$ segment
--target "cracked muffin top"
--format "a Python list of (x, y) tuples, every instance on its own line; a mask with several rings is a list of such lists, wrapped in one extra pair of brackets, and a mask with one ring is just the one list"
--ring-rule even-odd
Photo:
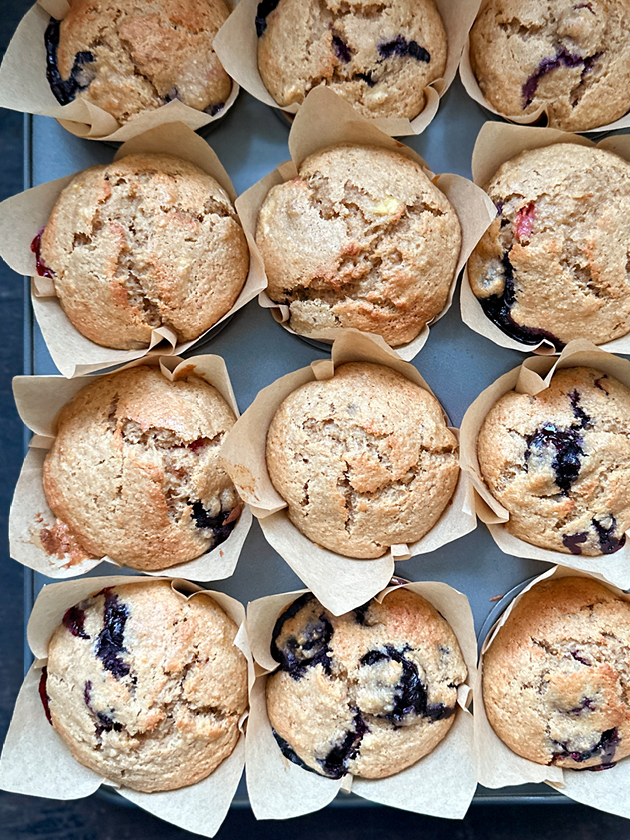
[[(143, 570), (160, 570), (191, 560), (223, 542), (230, 534), (243, 506), (226, 472), (219, 465), (219, 452), (223, 438), (236, 421), (234, 414), (217, 390), (195, 375), (169, 382), (156, 366), (140, 366), (102, 377), (82, 389), (62, 410), (57, 421), (57, 436), (44, 462), (43, 485), (49, 506), (58, 520), (54, 537), (64, 532), (88, 554), (99, 558), (107, 555), (120, 564)], [(45, 547), (48, 534), (42, 534), (42, 542)]]
[(37, 255), (37, 274), (52, 278), (59, 301), (70, 321), (84, 336), (100, 345), (120, 349), (138, 349), (149, 345), (153, 328), (171, 328), (181, 342), (196, 339), (232, 308), (246, 279), (249, 266), (249, 255), (246, 239), (228, 195), (215, 179), (191, 163), (166, 154), (130, 155), (105, 166), (92, 167), (78, 174), (60, 194), (47, 225), (31, 246)]
[(549, 126), (572, 131), (581, 131), (608, 124), (622, 117), (630, 107), (630, 3), (626, 0), (490, 0), (481, 10), (470, 33), (470, 56), (472, 68), (485, 98), (499, 113), (509, 116), (528, 115), (542, 106), (546, 108)]
[(40, 694), (49, 720), (80, 763), (120, 785), (144, 792), (178, 789), (204, 779), (231, 754), (239, 738), (238, 721), (247, 708), (247, 662), (234, 642), (238, 627), (213, 599), (201, 594), (187, 600), (164, 581), (149, 581), (107, 588), (67, 610), (49, 643), (49, 658), (40, 683)]
[(539, 582), (520, 599), (483, 657), (483, 696), (486, 713), (495, 732), (514, 752), (536, 763), (578, 770), (589, 768), (607, 769), (630, 753), (630, 682), (628, 674), (628, 655), (630, 648), (630, 604), (593, 578), (565, 577)]
[(467, 669), (454, 631), (433, 606), (418, 594), (400, 588), (389, 593), (380, 604), (376, 599), (338, 618), (329, 612), (309, 592), (297, 600), (280, 615), (273, 630), (271, 653), (280, 666), (267, 680), (266, 694), (269, 719), (279, 746), (287, 758), (322, 775), (338, 779), (348, 773), (368, 778), (383, 778), (403, 770), (430, 752), (446, 735), (454, 720), (458, 686), (466, 680)]
[(510, 337), (532, 346), (545, 338), (559, 350), (572, 339), (587, 338), (598, 345), (627, 334), (630, 329), (630, 164), (614, 153), (595, 148), (563, 143), (524, 152), (504, 163), (485, 188), (497, 208), (497, 216), (469, 258), (468, 270), (471, 287), (488, 318)]
[(445, 195), (431, 182), (419, 164), (398, 153), (376, 147), (342, 144), (317, 152), (304, 160), (295, 179), (273, 187), (265, 198), (258, 217), (256, 241), (262, 253), (269, 283), (267, 294), (274, 302), (289, 305), (291, 329), (306, 336), (321, 329), (352, 327), (382, 336), (392, 347), (408, 343), (444, 308), (454, 276), (461, 245), (461, 230), (458, 217)]
[(477, 452), (481, 472), (494, 497), (510, 512), (505, 528), (512, 534), (529, 543), (560, 552), (595, 556), (616, 552), (626, 543), (626, 530), (630, 529), (630, 391), (612, 376), (591, 368), (574, 367), (557, 370), (547, 388), (534, 396), (513, 391), (504, 394), (492, 408), (485, 419), (477, 440)]
[(306, 383), (287, 397), (276, 412), (267, 434), (266, 452), (268, 471), (274, 487), (288, 504), (288, 516), (296, 527), (315, 543), (343, 555), (362, 559), (381, 557), (392, 544), (412, 543), (422, 538), (438, 520), (456, 488), (459, 472), (457, 438), (446, 426), (441, 406), (433, 395), (388, 367), (366, 363), (349, 363), (337, 367), (331, 379)]
[(51, 18), (45, 34), (47, 58), (47, 79), (55, 97), (62, 106), (78, 98), (104, 109), (123, 124), (139, 113), (156, 108), (176, 98), (188, 106), (213, 116), (223, 108), (231, 90), (231, 80), (218, 60), (212, 45), (216, 34), (229, 15), (229, 10), (223, 0), (69, 0), (70, 8), (62, 22)]
[(282, 0), (263, 0), (257, 6), (256, 27), (258, 38), (258, 66), (264, 85), (280, 107), (302, 102), (309, 91), (320, 84), (325, 84), (351, 104), (366, 118), (398, 117), (414, 119), (425, 106), (425, 87), (444, 75), (447, 56), (446, 36), (441, 18), (432, 0)]

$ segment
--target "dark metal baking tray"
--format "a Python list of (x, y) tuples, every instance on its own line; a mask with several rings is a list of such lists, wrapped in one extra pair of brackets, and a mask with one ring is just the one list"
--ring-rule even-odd
[[(458, 426), (467, 407), (482, 390), (502, 374), (521, 363), (524, 357), (519, 353), (499, 347), (467, 328), (461, 321), (457, 296), (448, 314), (433, 327), (428, 342), (413, 362), (435, 391), (454, 425)], [(225, 358), (240, 409), (245, 410), (261, 388), (287, 373), (326, 356), (324, 351), (284, 331), (255, 300), (239, 311), (219, 335), (192, 351), (218, 353)], [(412, 580), (442, 580), (464, 592), (470, 600), (478, 632), (494, 604), (489, 599), (507, 592), (522, 581), (540, 573), (547, 567), (539, 562), (506, 556), (496, 546), (482, 523), (475, 532), (432, 553), (397, 564), (397, 573)], [(231, 177), (237, 193), (241, 193), (288, 157), (288, 127), (267, 107), (242, 91), (232, 110), (219, 122), (207, 138)], [(470, 161), (476, 136), (487, 115), (465, 93), (458, 80), (444, 98), (434, 121), (422, 135), (403, 139), (424, 157), (435, 173), (452, 172), (471, 178)], [(51, 119), (25, 117), (25, 188), (113, 159), (113, 146), (76, 138)], [(258, 597), (301, 587), (301, 582), (266, 542), (255, 520), (233, 577), (209, 585), (246, 602)], [(528, 785), (495, 791), (479, 788), (475, 798), (477, 802), (514, 804), (568, 801), (544, 785)], [(57, 374), (36, 324), (26, 296), (25, 374)], [(26, 569), (25, 580), (25, 615), (29, 615), (37, 593), (47, 579)], [(341, 795), (335, 801), (335, 806), (364, 801)], [(248, 805), (243, 784), (233, 805)], [(32, 658), (25, 641), (25, 668)], [(108, 573), (102, 566), (97, 574)], [(25, 447), (29, 436), (25, 429)]]

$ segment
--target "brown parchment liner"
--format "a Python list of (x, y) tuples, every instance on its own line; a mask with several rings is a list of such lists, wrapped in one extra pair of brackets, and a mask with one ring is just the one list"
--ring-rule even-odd
[[(277, 168), (251, 187), (236, 200), (236, 208), (251, 246), (262, 262), (262, 256), (255, 242), (258, 215), (268, 192), (272, 187), (297, 177), (299, 167), (308, 156), (329, 146), (347, 142), (375, 146), (401, 154), (420, 165), (423, 171), (451, 202), (458, 216), (462, 232), (462, 245), (447, 300), (442, 310), (429, 324), (434, 323), (443, 317), (451, 306), (459, 274), (471, 253), (496, 215), (496, 209), (486, 193), (464, 178), (455, 174), (434, 175), (426, 163), (415, 151), (385, 134), (370, 121), (362, 117), (344, 100), (326, 87), (321, 86), (310, 92), (294, 121), (289, 136), (289, 147), (292, 159), (281, 164)], [(263, 289), (258, 296), (260, 305), (271, 310), (274, 319), (293, 335), (305, 336), (294, 332), (289, 325), (290, 306), (273, 302)], [(414, 340), (395, 349), (401, 358), (411, 362), (430, 336), (428, 323)], [(306, 338), (322, 339), (330, 344), (343, 328), (332, 328), (312, 331)]]
[[(477, 781), (490, 789), (535, 782), (544, 782), (576, 801), (619, 816), (630, 817), (630, 760), (622, 759), (612, 768), (602, 772), (579, 771), (538, 764), (516, 754), (496, 735), (488, 720), (483, 702), (482, 685), (483, 656), (493, 642), (500, 627), (504, 624), (515, 605), (524, 594), (543, 580), (571, 576), (592, 577), (584, 572), (562, 566), (554, 566), (535, 579), (517, 595), (494, 626), (482, 644), (480, 660), (473, 688), (475, 760)], [(617, 597), (630, 601), (630, 596), (614, 586), (607, 584)]]
[[(95, 381), (96, 376), (80, 377), (70, 380), (58, 376), (18, 376), (13, 379), (13, 389), (17, 408), (22, 420), (34, 433), (15, 490), (9, 516), (9, 544), (11, 557), (26, 566), (51, 578), (66, 578), (84, 574), (105, 561), (119, 567), (119, 563), (107, 556), (74, 562), (67, 555), (60, 557), (48, 554), (43, 547), (39, 535), (41, 528), (53, 526), (55, 518), (47, 503), (43, 487), (43, 465), (48, 450), (52, 447), (56, 434), (56, 419), (60, 410), (85, 386)], [(193, 560), (165, 569), (141, 573), (163, 578), (178, 578), (184, 575), (193, 580), (219, 580), (232, 575), (252, 521), (251, 513), (246, 504), (233, 530), (224, 542)], [(222, 395), (238, 418), (239, 413), (224, 359), (215, 355), (194, 356), (186, 360), (177, 357), (153, 355), (131, 363), (122, 369), (145, 365), (159, 365), (161, 372), (169, 381), (194, 375), (204, 379)]]
[[(79, 99), (63, 106), (58, 103), (46, 79), (46, 52), (44, 34), (50, 17), (60, 20), (65, 18), (70, 5), (64, 0), (37, 0), (21, 21), (6, 51), (0, 70), (0, 106), (22, 112), (53, 117), (66, 129), (78, 137), (106, 141), (124, 142), (152, 128), (174, 122), (182, 122), (194, 131), (222, 117), (231, 107), (238, 96), (239, 86), (233, 79), (230, 94), (223, 108), (213, 117), (176, 99), (155, 109), (143, 111), (122, 125), (111, 114), (92, 103)], [(229, 8), (233, 8), (234, 0), (225, 0)]]
[(462, 470), (455, 492), (438, 521), (422, 539), (410, 544), (393, 545), (385, 555), (376, 559), (356, 559), (347, 557), (319, 546), (299, 531), (289, 520), (286, 503), (274, 488), (268, 473), (265, 454), (267, 430), (280, 404), (289, 394), (308, 381), (331, 379), (336, 366), (352, 361), (373, 363), (388, 366), (419, 386), (433, 393), (429, 386), (412, 365), (403, 361), (378, 337), (354, 330), (346, 330), (334, 341), (331, 359), (315, 361), (311, 365), (284, 376), (260, 391), (254, 401), (226, 437), (221, 452), (224, 464), (243, 500), (249, 504), (259, 521), (265, 537), (326, 608), (338, 615), (363, 604), (386, 587), (394, 572), (394, 563), (421, 554), (425, 554), (474, 530), (476, 523), (471, 485)]
[[(547, 110), (544, 105), (528, 115), (522, 113), (514, 115), (502, 114), (491, 105), (485, 98), (480, 88), (471, 66), (470, 55), (470, 31), (478, 14), (476, 14), (469, 27), (469, 32), (465, 39), (459, 67), (459, 74), (462, 82), (469, 96), (486, 110), (513, 123), (521, 125), (530, 125), (536, 122), (542, 115), (547, 116)], [(579, 133), (593, 133), (624, 129), (630, 127), (630, 112), (614, 122), (597, 127), (583, 130)], [(483, 0), (479, 5), (479, 14), (490, 0)]]
[[(255, 26), (256, 11), (259, 0), (240, 0), (236, 7), (215, 38), (213, 46), (223, 66), (230, 76), (258, 100), (289, 115), (295, 115), (301, 107), (298, 103), (284, 107), (277, 104), (265, 86), (258, 68), (258, 39)], [(447, 38), (448, 52), (444, 77), (436, 80), (425, 88), (425, 107), (413, 120), (397, 117), (368, 120), (389, 136), (420, 135), (433, 119), (438, 110), (439, 102), (454, 80), (464, 45), (479, 8), (479, 0), (435, 0), (435, 4), (442, 18)]]
[(492, 494), (482, 477), (477, 456), (477, 436), (491, 407), (508, 391), (514, 390), (518, 393), (538, 394), (547, 388), (556, 370), (567, 367), (586, 366), (598, 369), (618, 379), (626, 388), (630, 388), (630, 361), (619, 358), (597, 347), (588, 341), (581, 339), (569, 343), (558, 358), (541, 356), (528, 358), (518, 367), (503, 375), (481, 393), (466, 411), (460, 429), (460, 461), (462, 469), (468, 476), (474, 488), (476, 515), (487, 525), (496, 544), (505, 554), (558, 564), (576, 570), (581, 570), (600, 580), (625, 588), (630, 588), (630, 538), (616, 553), (593, 556), (567, 554), (533, 545), (509, 533), (504, 525), (509, 519), (509, 513)]
[[(144, 793), (121, 787), (75, 760), (65, 743), (48, 722), (39, 695), (38, 688), (42, 668), (46, 665), (50, 638), (68, 608), (104, 588), (147, 581), (146, 577), (126, 576), (81, 579), (45, 586), (39, 594), (28, 623), (27, 636), (35, 660), (26, 676), (18, 696), (0, 760), (0, 789), (35, 796), (65, 800), (81, 798), (93, 793), (103, 784), (115, 788), (120, 795), (152, 814), (184, 829), (206, 837), (213, 837), (224, 820), (242, 774), (245, 757), (244, 725), (248, 711), (239, 722), (241, 736), (234, 750), (209, 777), (195, 784), (173, 791)], [(234, 643), (246, 657), (248, 665), (248, 684), (251, 690), (254, 680), (254, 667), (246, 631), (245, 612), (242, 604), (224, 593), (204, 590), (185, 580), (173, 579), (170, 586), (185, 600), (209, 594), (239, 627)]]
[[(502, 164), (523, 152), (561, 143), (572, 143), (614, 153), (630, 163), (630, 135), (625, 135), (605, 138), (596, 144), (588, 138), (556, 129), (513, 125), (495, 122), (485, 122), (478, 135), (472, 155), (472, 173), (474, 183), (480, 187), (485, 188)], [(460, 302), (462, 320), (472, 329), (500, 346), (528, 353), (532, 352), (543, 355), (557, 355), (553, 346), (545, 338), (537, 345), (527, 345), (508, 336), (486, 316), (478, 299), (472, 291), (466, 265), (461, 285)], [(630, 329), (628, 334), (597, 346), (611, 352), (630, 354)]]
[[(249, 271), (244, 284), (232, 308), (211, 327), (194, 340), (179, 343), (175, 331), (163, 326), (153, 329), (149, 347), (133, 350), (119, 350), (98, 345), (80, 333), (67, 317), (55, 292), (53, 279), (37, 276), (35, 256), (30, 247), (33, 238), (47, 223), (60, 193), (75, 178), (76, 173), (27, 190), (0, 203), (0, 255), (16, 273), (31, 277), (31, 299), (35, 315), (54, 362), (64, 376), (73, 377), (143, 357), (159, 345), (159, 352), (180, 354), (206, 339), (209, 334), (262, 291), (267, 283), (259, 251), (252, 250), (252, 238), (246, 233), (250, 257)], [(194, 164), (216, 180), (234, 203), (236, 194), (230, 179), (215, 153), (205, 141), (180, 122), (157, 127), (125, 143), (115, 155), (114, 161), (130, 155), (162, 153), (169, 154)]]
[(340, 791), (352, 792), (368, 800), (413, 812), (455, 819), (463, 819), (475, 791), (472, 716), (467, 708), (476, 673), (476, 644), (472, 612), (466, 596), (442, 582), (401, 583), (395, 580), (375, 596), (380, 603), (393, 589), (404, 588), (423, 596), (440, 612), (455, 632), (468, 669), (467, 681), (458, 688), (458, 710), (454, 723), (443, 741), (429, 754), (410, 767), (386, 779), (372, 780), (345, 775), (341, 780), (329, 779), (295, 765), (283, 756), (275, 740), (267, 714), (265, 693), (267, 676), (279, 667), (269, 651), (274, 624), (282, 610), (308, 589), (265, 597), (249, 603), (247, 611), (247, 630), (256, 667), (257, 678), (252, 690), (246, 744), (247, 788), (252, 809), (257, 819), (283, 819), (307, 814), (325, 807)]

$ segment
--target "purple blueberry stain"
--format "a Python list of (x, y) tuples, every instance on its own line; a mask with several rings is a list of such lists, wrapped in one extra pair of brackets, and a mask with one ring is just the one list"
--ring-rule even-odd
[(576, 388), (572, 393), (568, 395), (569, 397), (574, 415), (580, 423), (580, 428), (587, 428), (591, 421), (590, 416), (579, 406), (580, 399), (580, 395)]
[(590, 749), (583, 751), (578, 751), (570, 750), (567, 744), (562, 742), (552, 741), (559, 749), (554, 752), (551, 764), (560, 759), (570, 759), (577, 763), (580, 763), (594, 758), (601, 755), (602, 759), (600, 769), (607, 769), (613, 765), (613, 761), (616, 749), (621, 741), (616, 728), (604, 731), (601, 735), (598, 741)]
[(588, 534), (585, 532), (580, 532), (572, 535), (564, 534), (562, 540), (564, 547), (568, 548), (571, 553), (575, 555), (582, 555), (582, 549), (581, 544), (586, 542), (588, 538)]
[(393, 56), (406, 57), (410, 57), (425, 63), (429, 63), (431, 59), (429, 52), (418, 44), (415, 40), (408, 41), (403, 35), (399, 35), (392, 40), (379, 43), (377, 47), (379, 55), (385, 60)]
[(31, 242), (30, 249), (35, 255), (36, 259), (36, 269), (39, 276), (50, 278), (54, 278), (54, 272), (45, 263), (41, 257), (41, 240), (44, 228), (41, 228)]
[(60, 32), (60, 21), (51, 17), (44, 36), (46, 51), (46, 76), (54, 96), (61, 105), (65, 105), (73, 101), (77, 94), (89, 86), (95, 75), (93, 68), (88, 67), (95, 61), (95, 57), (90, 51), (80, 51), (75, 56), (73, 66), (67, 81), (62, 78), (58, 68), (57, 56)]
[(537, 69), (527, 80), (522, 88), (522, 96), (524, 103), (523, 107), (526, 108), (531, 104), (536, 93), (540, 79), (545, 75), (562, 66), (569, 68), (573, 68), (583, 65), (582, 77), (593, 69), (595, 63), (601, 55), (601, 52), (584, 58), (577, 54), (570, 53), (566, 48), (559, 49), (555, 56), (542, 59)]
[(556, 485), (561, 489), (563, 495), (568, 495), (571, 486), (578, 478), (581, 466), (581, 459), (585, 453), (582, 448), (583, 440), (578, 430), (573, 426), (565, 430), (559, 429), (555, 423), (546, 423), (536, 432), (528, 437), (525, 458), (526, 466), (533, 454), (541, 454), (551, 449), (554, 453), (551, 464)]
[(312, 773), (316, 772), (303, 761), (297, 754), (286, 740), (284, 739), (272, 728), (272, 733), (283, 755), (294, 764)]
[(280, 0), (262, 0), (258, 4), (256, 12), (255, 23), (257, 35), (260, 38), (265, 31), (267, 26), (266, 18), (274, 11)]
[(225, 106), (225, 102), (221, 102), (217, 103), (213, 103), (209, 105), (204, 109), (204, 113), (205, 113), (212, 117), (216, 116)]
[(78, 638), (88, 639), (91, 637), (84, 631), (85, 614), (84, 610), (77, 606), (73, 606), (66, 611), (62, 620), (63, 625), (69, 630), (72, 635)]
[(113, 720), (113, 718), (102, 712), (96, 711), (93, 707), (91, 701), (92, 683), (88, 679), (84, 686), (84, 701), (88, 709), (98, 722), (96, 728), (96, 737), (99, 739), (104, 731), (108, 732), (113, 730), (118, 732), (122, 730), (122, 724)]
[(574, 649), (569, 652), (573, 659), (589, 667), (591, 666), (591, 662), (584, 658), (584, 657), (578, 650)]
[(347, 43), (341, 37), (336, 34), (332, 34), (332, 44), (335, 55), (341, 62), (346, 63), (350, 62), (352, 55), (352, 51)]
[(124, 635), (125, 627), (129, 614), (128, 608), (109, 587), (98, 593), (104, 595), (105, 600), (103, 616), (103, 627), (95, 643), (95, 654), (101, 661), (104, 668), (112, 673), (115, 678), (119, 679), (128, 675), (130, 671), (130, 666), (122, 660), (121, 656), (126, 650), (124, 643)]
[(272, 633), (270, 652), (275, 661), (279, 662), (281, 670), (288, 672), (293, 679), (297, 681), (304, 676), (307, 670), (319, 664), (327, 674), (331, 674), (330, 657), (330, 643), (334, 631), (332, 625), (323, 611), (316, 620), (310, 622), (301, 632), (302, 641), (291, 635), (279, 644), (278, 639), (282, 632), (285, 622), (291, 619), (315, 597), (310, 593), (305, 593), (286, 610), (277, 620)]
[(47, 669), (44, 665), (38, 685), (38, 692), (48, 723), (52, 725), (52, 720), (49, 705), (49, 699), (46, 688), (47, 678)]
[(616, 524), (615, 516), (603, 517), (610, 520), (610, 525), (606, 526), (595, 518), (591, 519), (592, 525), (596, 532), (603, 555), (614, 553), (619, 550), (625, 545), (626, 539), (625, 533), (619, 537), (615, 536)]
[(234, 528), (240, 514), (241, 508), (239, 507), (224, 511), (216, 516), (211, 516), (200, 501), (196, 501), (192, 502), (188, 499), (188, 503), (192, 505), (191, 516), (197, 529), (211, 531), (213, 535), (213, 540), (212, 547), (214, 548), (224, 542), (230, 535)]
[(348, 763), (358, 755), (362, 738), (370, 731), (361, 714), (360, 709), (354, 708), (353, 728), (348, 730), (342, 741), (334, 746), (324, 759), (317, 759), (325, 775), (334, 779), (340, 779), (347, 773)]
[(366, 603), (354, 609), (353, 612), (357, 623), (363, 626), (366, 626), (366, 615), (369, 608), (371, 602)]

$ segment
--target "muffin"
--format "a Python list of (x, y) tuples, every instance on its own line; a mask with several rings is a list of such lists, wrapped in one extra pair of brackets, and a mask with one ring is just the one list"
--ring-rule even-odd
[(536, 763), (578, 770), (589, 768), (606, 769), (630, 753), (630, 686), (627, 651), (630, 644), (630, 604), (593, 579), (578, 577), (565, 577), (539, 582), (520, 599), (483, 657), (483, 700), (488, 719), (499, 738), (516, 753)]
[(185, 105), (213, 116), (223, 108), (231, 90), (231, 80), (219, 62), (212, 45), (216, 34), (229, 15), (229, 9), (222, 0), (81, 0), (69, 0), (70, 8), (62, 22), (51, 18), (45, 33), (47, 79), (55, 97), (62, 106), (77, 99), (104, 109), (122, 125), (141, 112), (154, 109), (174, 99), (182, 101)]
[(38, 274), (51, 277), (62, 307), (75, 328), (98, 345), (119, 349), (137, 349), (149, 346), (153, 329), (166, 326), (175, 332), (180, 342), (196, 339), (232, 308), (246, 280), (250, 258), (245, 237), (229, 197), (215, 179), (187, 161), (161, 154), (129, 155), (106, 166), (94, 166), (78, 174), (61, 193), (40, 238), (34, 241)]
[(369, 363), (350, 363), (338, 366), (332, 379), (308, 382), (289, 395), (278, 408), (267, 433), (266, 454), (269, 475), (276, 490), (287, 503), (290, 521), (313, 542), (345, 556), (364, 559), (382, 556), (392, 544), (412, 543), (422, 538), (438, 520), (456, 488), (459, 472), (457, 437), (447, 428), (439, 402), (429, 393), (390, 368)]
[(382, 336), (392, 347), (408, 343), (444, 309), (455, 274), (461, 243), (461, 228), (453, 206), (416, 163), (401, 154), (376, 147), (342, 144), (319, 151), (303, 161), (297, 178), (271, 188), (260, 209), (255, 239), (262, 253), (269, 283), (267, 294), (275, 302), (289, 306), (291, 329), (304, 335), (330, 328), (352, 327)]
[(583, 3), (572, 0), (488, 0), (478, 16), (470, 33), (470, 59), (472, 68), (484, 97), (501, 115), (526, 116), (543, 107), (547, 113), (549, 126), (572, 131), (581, 131), (608, 124), (622, 117), (630, 107), (630, 6), (626, 0), (589, 0)]
[(276, 103), (283, 107), (302, 102), (309, 91), (320, 84), (325, 84), (353, 105), (362, 116), (370, 118), (397, 117), (414, 119), (425, 106), (425, 87), (444, 75), (447, 56), (447, 42), (443, 23), (433, 0), (385, 0), (377, 4), (367, 0), (345, 3), (334, 0), (263, 0), (257, 6), (256, 27), (258, 38), (258, 67), (264, 84)]
[(308, 592), (282, 612), (273, 630), (271, 653), (280, 666), (267, 680), (266, 692), (268, 717), (281, 750), (292, 761), (327, 777), (338, 779), (347, 773), (373, 779), (388, 777), (408, 767), (433, 750), (446, 735), (455, 719), (458, 686), (466, 680), (467, 669), (454, 631), (429, 602), (409, 590), (399, 589), (390, 592), (381, 604), (376, 599), (338, 618), (327, 610)]
[(187, 600), (172, 590), (170, 583), (162, 580), (109, 587), (67, 610), (50, 641), (48, 662), (39, 688), (50, 721), (80, 763), (119, 785), (145, 792), (172, 790), (193, 784), (207, 777), (231, 754), (239, 738), (239, 720), (247, 708), (247, 662), (234, 642), (238, 627), (212, 598), (200, 595)]
[(97, 558), (105, 555), (123, 565), (142, 570), (161, 570), (191, 560), (219, 545), (229, 536), (243, 507), (228, 475), (219, 464), (220, 443), (237, 418), (215, 388), (194, 375), (170, 383), (156, 367), (140, 366), (100, 378), (85, 387), (62, 409), (57, 422), (57, 435), (43, 466), (43, 485), (49, 508), (87, 553)]
[(630, 251), (630, 164), (613, 153), (595, 148), (563, 143), (524, 152), (503, 164), (485, 188), (497, 208), (497, 216), (469, 258), (468, 268), (471, 287), (488, 318), (510, 337), (532, 346), (545, 338), (559, 350), (572, 339), (586, 338), (600, 345), (630, 332), (630, 281), (627, 268)]
[(557, 370), (548, 388), (535, 395), (510, 391), (502, 396), (487, 415), (478, 436), (477, 451), (481, 473), (492, 494), (510, 513), (504, 527), (513, 535), (531, 544), (559, 552), (593, 556), (612, 553), (623, 547), (630, 524), (630, 391), (610, 375), (591, 368), (572, 367)]

